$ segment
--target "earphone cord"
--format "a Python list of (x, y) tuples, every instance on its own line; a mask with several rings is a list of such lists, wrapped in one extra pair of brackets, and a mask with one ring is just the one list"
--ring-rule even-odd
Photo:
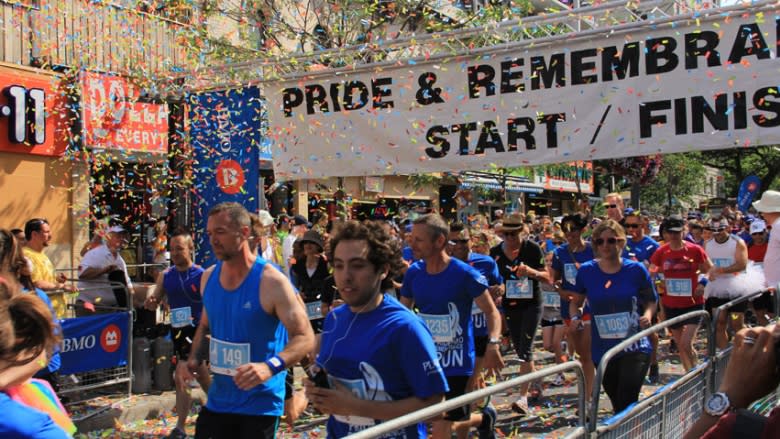
[[(327, 359), (321, 362), (315, 362), (322, 369), (322, 365), (328, 363), (332, 357), (335, 349), (336, 345), (347, 337), (356, 319), (365, 309), (372, 301), (368, 301), (361, 309), (361, 310), (355, 313), (343, 336), (333, 342)], [(337, 314), (334, 313), (333, 316), (336, 321), (337, 319)], [(327, 333), (323, 332), (323, 336)]]

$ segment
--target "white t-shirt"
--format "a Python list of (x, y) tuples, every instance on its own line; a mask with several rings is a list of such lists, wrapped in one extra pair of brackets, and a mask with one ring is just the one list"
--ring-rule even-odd
[(777, 287), (780, 282), (780, 217), (772, 225), (772, 230), (769, 241), (763, 264), (765, 278), (767, 287)]
[(283, 242), (282, 255), (282, 261), (280, 261), (284, 268), (286, 274), (290, 277), (290, 265), (289, 261), (293, 254), (293, 246), (298, 237), (294, 233), (290, 232), (285, 238)]
[[(112, 289), (107, 286), (109, 282), (107, 273), (92, 279), (86, 280), (79, 280), (79, 294), (76, 300), (79, 300), (105, 306), (112, 306), (117, 304), (114, 294)], [(105, 244), (86, 252), (79, 266), (79, 276), (88, 268), (93, 268), (102, 269), (110, 265), (115, 265), (124, 272), (128, 288), (132, 288), (132, 284), (128, 275), (126, 264), (121, 255), (114, 256)], [(101, 300), (96, 301), (97, 297)]]

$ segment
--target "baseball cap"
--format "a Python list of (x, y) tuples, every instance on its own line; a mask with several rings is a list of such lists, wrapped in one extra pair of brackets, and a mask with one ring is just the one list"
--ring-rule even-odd
[(661, 226), (664, 231), (673, 232), (680, 232), (684, 229), (685, 222), (681, 216), (674, 214), (676, 215), (671, 215), (665, 218)]
[(267, 227), (268, 227), (273, 224), (274, 224), (274, 219), (271, 215), (267, 210), (259, 210), (258, 213), (258, 217), (260, 222), (262, 226)]
[(760, 220), (754, 220), (750, 225), (750, 234), (759, 233), (763, 233), (766, 229), (766, 224), (764, 221)]
[(125, 233), (126, 231), (124, 227), (120, 225), (116, 225), (109, 227), (107, 231), (109, 233)]
[(306, 218), (305, 218), (301, 215), (298, 214), (293, 216), (292, 221), (294, 225), (308, 225), (309, 224)]

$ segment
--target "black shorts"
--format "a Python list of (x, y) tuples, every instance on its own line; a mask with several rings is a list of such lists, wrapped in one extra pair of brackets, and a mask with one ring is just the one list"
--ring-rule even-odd
[[(685, 314), (690, 312), (703, 310), (705, 305), (693, 305), (695, 306), (680, 308), (674, 308), (666, 306), (662, 306), (664, 311), (666, 320), (670, 320), (674, 318)], [(701, 322), (701, 317), (693, 317), (684, 321), (670, 326), (671, 329), (679, 329), (686, 325), (699, 325)]]
[[(715, 309), (731, 301), (737, 299), (733, 299), (715, 298), (712, 297), (707, 299), (705, 303), (706, 309), (710, 314), (713, 314)], [(737, 305), (731, 307), (728, 311), (730, 313), (744, 313), (747, 309), (748, 301), (745, 301)]]
[(291, 399), (294, 393), (294, 373), (293, 368), (288, 368), (285, 383), (285, 395), (284, 397), (285, 401)]
[(171, 337), (173, 341), (175, 354), (178, 360), (185, 361), (187, 360), (192, 347), (192, 343), (195, 338), (196, 326), (186, 326), (179, 328), (171, 328)]
[[(445, 395), (445, 400), (453, 399), (466, 393), (466, 387), (470, 378), (469, 376), (446, 376), (449, 390)], [(450, 410), (444, 415), (444, 419), (448, 421), (460, 421), (469, 419), (470, 415), (469, 405)]]
[(768, 289), (764, 293), (759, 296), (752, 301), (752, 303), (754, 310), (766, 310), (774, 313), (773, 299), (773, 295)]
[(474, 336), (474, 342), (476, 357), (484, 357), (489, 340), (489, 336)]
[(221, 413), (215, 412), (203, 407), (200, 412), (197, 419), (196, 424), (195, 439), (241, 439), (274, 438), (279, 421), (279, 417), (271, 416), (258, 416), (229, 413)]
[(515, 349), (519, 360), (529, 362), (533, 360), (533, 341), (537, 330), (540, 324), (542, 313), (542, 308), (541, 304), (530, 303), (505, 309), (509, 329), (513, 345)]
[(562, 326), (564, 321), (559, 319), (553, 320), (542, 319), (541, 322), (541, 326), (542, 328), (549, 327)]

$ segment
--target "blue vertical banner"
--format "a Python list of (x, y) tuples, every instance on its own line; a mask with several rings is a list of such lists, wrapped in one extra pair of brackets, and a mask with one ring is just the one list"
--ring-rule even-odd
[(212, 265), (215, 261), (206, 233), (208, 213), (212, 207), (222, 202), (239, 202), (251, 212), (256, 212), (260, 206), (259, 169), (260, 159), (266, 157), (271, 160), (267, 145), (263, 144), (261, 132), (263, 105), (258, 87), (246, 87), (239, 89), (194, 94), (187, 96), (189, 136), (193, 152), (193, 188), (195, 193), (194, 212), (194, 233), (197, 263), (204, 266)]
[(761, 190), (761, 182), (760, 178), (754, 175), (750, 175), (741, 182), (737, 198), (737, 207), (742, 213), (747, 212), (755, 196)]

